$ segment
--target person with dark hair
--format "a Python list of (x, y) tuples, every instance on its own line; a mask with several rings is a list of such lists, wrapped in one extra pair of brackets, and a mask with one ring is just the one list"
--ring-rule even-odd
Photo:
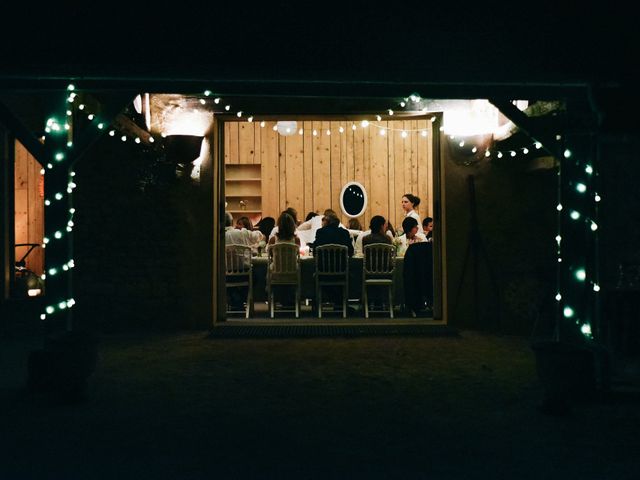
[(422, 222), (422, 226), (423, 232), (425, 235), (426, 241), (430, 242), (431, 240), (432, 242), (433, 226), (433, 218), (431, 217), (425, 217)]
[[(317, 231), (324, 226), (323, 221), (324, 218), (330, 215), (337, 218), (337, 213), (331, 209), (325, 209), (324, 214), (322, 215), (316, 215), (297, 226), (297, 233), (303, 242), (310, 245), (314, 244)], [(344, 228), (342, 224), (341, 225), (338, 219), (339, 227)]]
[(271, 232), (275, 226), (276, 222), (273, 217), (268, 216), (262, 218), (256, 225), (257, 229), (263, 234), (266, 239), (270, 236)]
[(276, 243), (293, 243), (300, 247), (300, 241), (295, 232), (296, 228), (294, 219), (287, 211), (283, 211), (279, 217), (276, 228), (278, 229), (274, 236), (270, 238), (268, 244), (272, 245)]
[(417, 209), (421, 201), (420, 198), (410, 193), (406, 193), (402, 198), (401, 204), (405, 217), (411, 217), (415, 218), (419, 225), (421, 224), (421, 220)]
[(324, 214), (325, 225), (323, 227), (317, 230), (314, 243), (314, 249), (321, 245), (332, 244), (338, 244), (348, 246), (348, 255), (352, 256), (354, 252), (353, 246), (349, 232), (345, 229), (340, 227), (340, 222), (338, 217), (334, 214)]
[[(260, 241), (264, 240), (264, 235), (259, 231), (253, 230), (250, 220), (246, 217), (239, 218), (235, 228), (232, 226), (233, 218), (229, 212), (225, 212), (225, 241), (226, 245), (246, 245), (251, 247), (253, 253), (256, 254), (258, 250), (258, 246)], [(242, 218), (245, 218), (251, 228), (247, 228)]]
[(254, 231), (253, 225), (251, 221), (248, 217), (244, 216), (238, 218), (236, 222), (236, 229), (240, 229), (244, 228), (250, 231)]
[(422, 242), (427, 240), (423, 233), (419, 232), (419, 225), (417, 221), (413, 217), (407, 216), (402, 223), (402, 227), (404, 234), (399, 237), (400, 243), (399, 254), (403, 256), (408, 247), (412, 244)]
[[(297, 211), (292, 207), (288, 207), (288, 208), (282, 211), (281, 214), (282, 216), (282, 213), (286, 213), (291, 216), (294, 222), (294, 226), (296, 230), (299, 224), (299, 223), (297, 219)], [(269, 235), (269, 242), (278, 232), (278, 225), (274, 226)], [(279, 221), (280, 217), (278, 220)]]
[(310, 220), (310, 219), (319, 215), (318, 213), (314, 211), (310, 211), (305, 218), (305, 222)]
[(348, 226), (347, 226), (349, 230), (355, 230), (362, 231), (362, 225), (358, 219), (356, 218), (351, 218), (348, 223)]
[(386, 234), (386, 227), (387, 221), (382, 215), (376, 215), (371, 218), (370, 223), (370, 234), (366, 235), (362, 238), (362, 243), (363, 247), (369, 244), (376, 243), (384, 243), (391, 244), (392, 242), (391, 238)]
[[(355, 255), (360, 256), (363, 254), (363, 242), (364, 238), (372, 233), (371, 228), (362, 232), (356, 237), (355, 244)], [(392, 243), (394, 238), (393, 228), (390, 223), (385, 220), (383, 225), (386, 225), (385, 232), (388, 242), (383, 239), (383, 243)], [(379, 218), (382, 218), (384, 221), (384, 217), (380, 216), (375, 216), (371, 218), (370, 225), (374, 220), (374, 218), (379, 217), (378, 219), (375, 220), (376, 224), (380, 222)]]

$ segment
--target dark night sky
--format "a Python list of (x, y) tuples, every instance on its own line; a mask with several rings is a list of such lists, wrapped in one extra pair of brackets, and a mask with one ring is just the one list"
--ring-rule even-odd
[(580, 80), (617, 81), (625, 79), (634, 73), (631, 59), (637, 58), (637, 29), (631, 24), (632, 16), (612, 9), (575, 10), (559, 5), (512, 3), (508, 7), (483, 4), (470, 8), (458, 3), (435, 7), (429, 1), (416, 5), (389, 1), (383, 8), (372, 2), (315, 2), (307, 7), (299, 2), (271, 1), (255, 6), (237, 2), (217, 2), (208, 6), (165, 7), (161, 4), (121, 7), (109, 2), (85, 2), (78, 10), (62, 11), (56, 3), (28, 12), (16, 11), (11, 17), (25, 20), (10, 22), (2, 31), (0, 46), (5, 73), (28, 68), (33, 71), (53, 71), (67, 65), (82, 65), (86, 72), (125, 73), (168, 72), (178, 67), (183, 72), (227, 72), (275, 77), (292, 76), (311, 78), (333, 77), (374, 79), (417, 76), (437, 81), (551, 81)]

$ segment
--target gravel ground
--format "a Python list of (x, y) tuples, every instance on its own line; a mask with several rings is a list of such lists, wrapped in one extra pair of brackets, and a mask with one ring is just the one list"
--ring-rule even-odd
[(536, 411), (544, 395), (536, 375), (533, 355), (527, 339), (465, 332), (453, 337), (394, 337), (286, 339), (210, 339), (205, 331), (170, 334), (146, 333), (103, 335), (100, 340), (98, 368), (90, 380), (87, 400), (73, 405), (54, 404), (44, 395), (27, 395), (24, 391), (27, 353), (40, 345), (36, 338), (0, 339), (0, 479), (215, 478), (285, 478), (566, 479), (640, 479), (640, 403), (637, 396), (617, 394), (597, 402), (574, 405), (569, 416), (549, 417)]

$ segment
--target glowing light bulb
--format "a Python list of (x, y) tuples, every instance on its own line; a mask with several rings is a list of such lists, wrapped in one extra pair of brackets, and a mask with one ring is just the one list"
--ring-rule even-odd
[(368, 120), (364, 120), (361, 122), (361, 126), (364, 128), (368, 127), (369, 126), (369, 122)]
[(56, 231), (54, 234), (54, 236), (56, 239), (60, 239), (62, 237), (62, 233), (60, 231)]
[(69, 213), (74, 214), (75, 212), (75, 208), (70, 208), (69, 211)]
[(108, 134), (113, 137), (115, 134), (115, 130), (110, 130)]
[(313, 137), (314, 136), (317, 136), (317, 130), (314, 129), (312, 132)]
[(464, 141), (460, 141), (459, 143), (459, 147), (464, 147), (465, 143)]
[(556, 293), (558, 294), (555, 297), (556, 301), (560, 301), (562, 298), (561, 294), (560, 293)]
[(357, 127), (356, 126), (355, 124), (352, 124), (351, 128), (355, 131)]
[(498, 158), (502, 158), (503, 156), (502, 152), (498, 152), (497, 156)]
[(148, 141), (151, 143), (154, 143), (155, 141), (154, 137), (149, 137)]
[(563, 154), (565, 158), (570, 158), (572, 154), (572, 153), (569, 149), (565, 149), (564, 153)]
[(425, 130), (424, 129), (421, 133), (421, 134), (423, 137), (427, 137), (427, 131)]
[(573, 209), (570, 213), (570, 218), (574, 220), (578, 220), (580, 217), (581, 216), (580, 213), (574, 210)]
[(220, 100), (222, 100), (218, 97), (214, 99), (214, 103), (217, 104), (219, 104)]
[(561, 243), (562, 237), (559, 235), (558, 234), (555, 238), (556, 242), (559, 244)]
[(491, 154), (490, 150), (487, 150), (485, 153), (485, 157), (489, 157)]
[(67, 90), (69, 91), (73, 91), (75, 90), (75, 86), (74, 84), (70, 84), (67, 86)]
[(535, 144), (534, 144), (536, 149), (540, 149), (542, 146), (543, 145), (539, 142), (535, 142)]
[(260, 123), (260, 127), (265, 127), (265, 121), (261, 121)]
[(382, 119), (383, 118), (379, 115), (376, 115), (376, 119), (377, 121), (381, 121)]
[(406, 103), (403, 101), (401, 101), (400, 104), (401, 107), (405, 107)]
[(121, 141), (124, 142), (126, 142), (127, 138), (126, 135), (122, 135), (121, 137)]
[(390, 116), (394, 115), (394, 111), (392, 109), (388, 109), (388, 113)]
[(573, 317), (575, 312), (574, 311), (571, 307), (567, 306), (563, 309), (563, 313), (566, 318), (570, 318)]
[(252, 123), (253, 121), (253, 116), (249, 116), (247, 120), (248, 120), (248, 122)]
[(210, 96), (212, 92), (209, 90), (205, 90), (204, 93), (205, 96)]
[(58, 306), (59, 310), (60, 308), (61, 310), (66, 308), (67, 307), (66, 302), (62, 301), (64, 302), (59, 302)]
[(87, 116), (88, 120), (92, 121), (95, 117), (95, 115), (94, 114), (90, 114)]
[(403, 138), (407, 138), (408, 137), (408, 133), (407, 132), (403, 130), (401, 133), (401, 137)]
[(51, 268), (50, 270), (49, 268), (48, 274), (52, 276), (56, 275), (57, 273), (57, 269), (55, 268)]
[(598, 292), (600, 291), (600, 286), (598, 284), (594, 284), (593, 287), (593, 291)]
[(224, 107), (226, 111), (229, 111), (231, 107), (230, 105), (227, 105)]
[(515, 157), (516, 156), (516, 152), (515, 151), (511, 151), (510, 153), (511, 157)]
[(78, 106), (79, 110), (84, 110), (85, 106), (84, 104), (81, 104)]
[(575, 275), (576, 279), (580, 281), (584, 281), (586, 278), (586, 272), (584, 269), (580, 268), (575, 271)]
[(326, 130), (326, 135), (330, 136), (331, 135), (331, 131), (329, 130), (330, 129)]
[(343, 133), (344, 131), (344, 129), (341, 125), (339, 128), (339, 133)]
[(207, 102), (203, 99), (200, 99), (199, 102), (203, 105), (207, 104), (205, 103)]
[(54, 313), (55, 309), (53, 306), (47, 306), (45, 310), (47, 314), (51, 314)]
[(55, 199), (57, 200), (61, 200), (63, 197), (62, 193), (59, 193), (59, 192), (55, 194)]
[(274, 130), (272, 131), (277, 131), (277, 125), (274, 125), (272, 129)]
[(304, 131), (303, 132), (303, 128), (301, 128), (298, 130), (298, 134), (301, 135), (303, 135)]
[(50, 200), (46, 199), (48, 200), (45, 200), (45, 206), (49, 206), (51, 204)]
[(379, 133), (381, 134), (379, 135), (385, 136), (386, 134), (386, 129), (382, 128)]
[(56, 153), (55, 157), (56, 161), (60, 161), (64, 159), (64, 154), (59, 152), (60, 153)]
[(471, 151), (473, 152), (471, 153), (476, 153), (477, 151), (477, 147), (474, 146)]
[(523, 148), (523, 154), (525, 154), (525, 155), (529, 153), (529, 150), (527, 148)]
[(238, 111), (236, 114), (238, 118), (242, 117), (242, 111)]
[(139, 137), (136, 137), (134, 141), (137, 145), (138, 144), (142, 142), (141, 141)]
[(586, 165), (585, 168), (585, 172), (590, 175), (593, 173), (593, 169), (591, 165)]
[(558, 204), (556, 207), (557, 212), (558, 211), (562, 211), (563, 207), (562, 208), (562, 204)]
[(594, 201), (596, 202), (600, 202), (601, 200), (601, 199), (600, 195), (596, 193), (594, 197)]
[(586, 192), (587, 188), (585, 184), (581, 183), (577, 183), (576, 186), (576, 190), (581, 193), (582, 193)]
[(592, 231), (596, 231), (598, 228), (598, 226), (593, 220), (590, 227)]
[(593, 335), (592, 334), (590, 324), (586, 323), (581, 326), (581, 331), (584, 335), (589, 336)]

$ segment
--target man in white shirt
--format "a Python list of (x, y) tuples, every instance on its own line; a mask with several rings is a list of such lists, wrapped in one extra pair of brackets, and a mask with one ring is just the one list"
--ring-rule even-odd
[(245, 228), (238, 229), (232, 226), (233, 218), (229, 212), (225, 212), (225, 239), (226, 245), (246, 245), (252, 248), (253, 253), (257, 253), (257, 248), (260, 241), (264, 239), (262, 234), (259, 230), (252, 231)]

